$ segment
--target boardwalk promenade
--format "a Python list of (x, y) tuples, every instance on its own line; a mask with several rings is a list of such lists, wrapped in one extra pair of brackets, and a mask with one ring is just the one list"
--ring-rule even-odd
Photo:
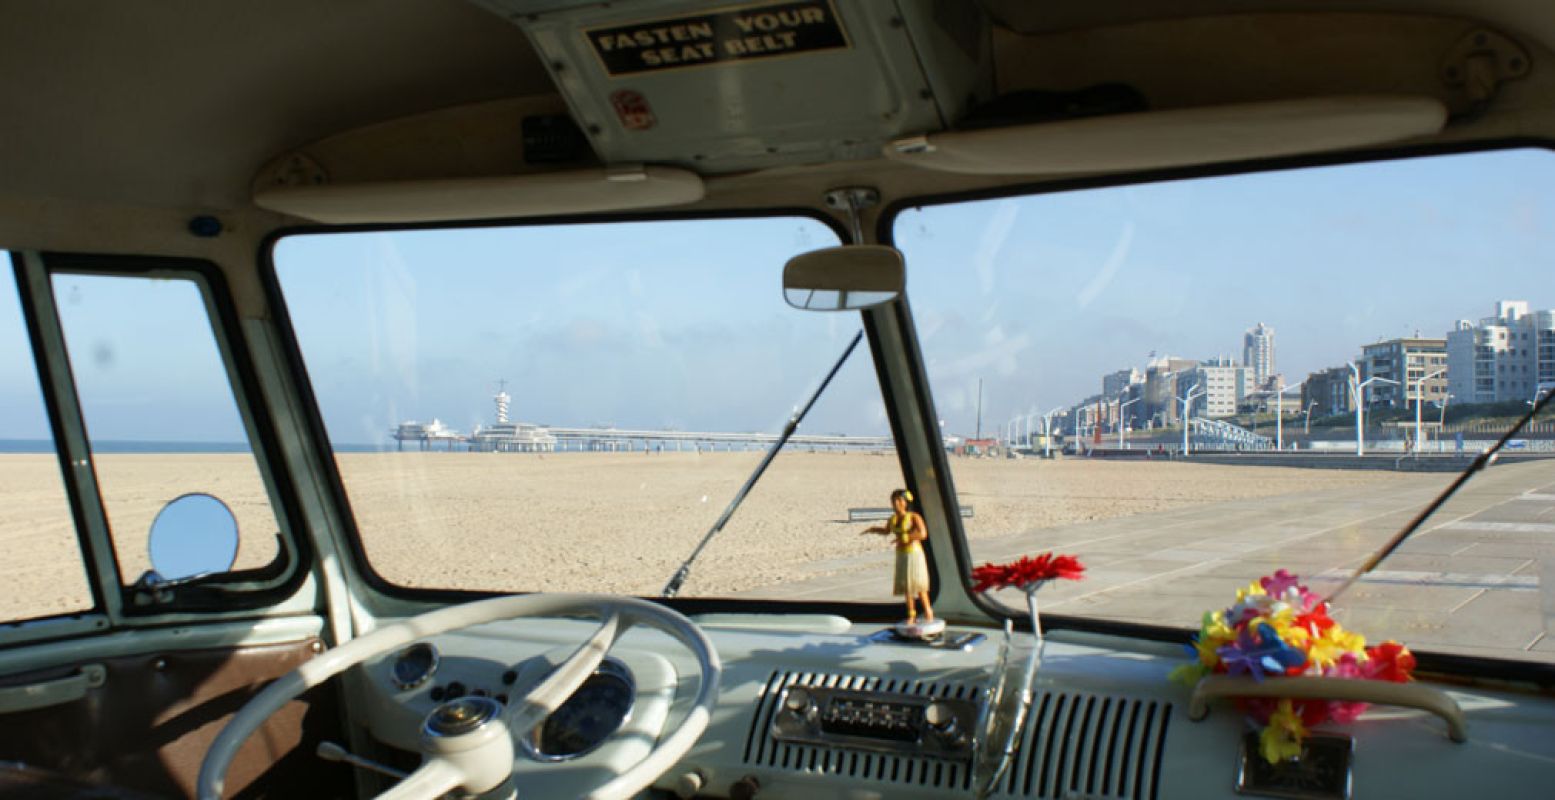
[[(971, 543), (975, 562), (1002, 561), (1049, 550), (1079, 555), (1089, 569), (1084, 581), (1058, 582), (1043, 589), (1043, 613), (1194, 627), (1204, 611), (1229, 606), (1236, 589), (1281, 567), (1299, 573), (1319, 593), (1333, 589), (1365, 557), (1412, 518), (1452, 477), (1434, 474), (1406, 484), (1339, 489), (1219, 503), (1036, 530)], [(1398, 638), (1421, 650), (1555, 661), (1555, 637), (1548, 637), (1541, 588), (1555, 583), (1555, 459), (1494, 467), (1474, 479), (1398, 551), (1335, 603), (1341, 622), (1374, 638)], [(831, 574), (745, 594), (796, 599), (839, 598), (879, 601), (881, 575), (889, 575), (890, 553), (812, 565)], [(1021, 596), (1013, 593), (1000, 598), (1013, 607), (1025, 608)]]

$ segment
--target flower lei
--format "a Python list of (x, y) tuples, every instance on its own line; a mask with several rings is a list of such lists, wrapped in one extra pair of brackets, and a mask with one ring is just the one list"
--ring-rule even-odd
[[(1390, 641), (1366, 648), (1364, 636), (1346, 630), (1328, 616), (1329, 605), (1299, 582), (1299, 578), (1283, 569), (1237, 591), (1237, 602), (1226, 610), (1204, 613), (1201, 628), (1187, 647), (1196, 660), (1175, 669), (1170, 678), (1192, 685), (1209, 674), (1249, 675), (1254, 679), (1300, 675), (1408, 682), (1416, 659), (1401, 643)], [(1302, 743), (1310, 728), (1330, 720), (1341, 723), (1353, 721), (1369, 704), (1358, 702), (1257, 698), (1237, 699), (1238, 708), (1256, 725), (1261, 725), (1260, 752), (1270, 764), (1299, 757)]]

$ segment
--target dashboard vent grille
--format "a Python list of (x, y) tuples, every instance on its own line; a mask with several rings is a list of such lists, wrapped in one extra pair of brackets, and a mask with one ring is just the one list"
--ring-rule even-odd
[(1157, 797), (1159, 774), (1171, 710), (1170, 704), (1154, 700), (1115, 696), (1037, 691), (1016, 756), (1000, 788), (1008, 795), (1033, 798), (1089, 797), (1152, 800)]
[(773, 739), (769, 732), (778, 701), (784, 689), (792, 685), (897, 693), (930, 697), (976, 700), (977, 688), (956, 683), (917, 681), (858, 675), (777, 671), (771, 675), (762, 690), (742, 759), (748, 764), (813, 774), (835, 775), (853, 780), (864, 780), (950, 790), (971, 789), (971, 772), (968, 764), (926, 758), (788, 743)]

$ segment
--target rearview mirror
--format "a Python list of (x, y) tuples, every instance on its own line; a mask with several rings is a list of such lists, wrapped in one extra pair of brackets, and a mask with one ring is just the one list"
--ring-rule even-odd
[(893, 247), (874, 245), (847, 245), (808, 252), (790, 259), (785, 266), (783, 277), (785, 300), (794, 308), (826, 311), (866, 309), (887, 303), (899, 297), (905, 286), (905, 264), (901, 253)]

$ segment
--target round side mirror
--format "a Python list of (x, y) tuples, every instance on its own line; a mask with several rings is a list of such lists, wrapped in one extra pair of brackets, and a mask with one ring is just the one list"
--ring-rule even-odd
[(151, 527), (149, 538), (149, 553), (152, 567), (163, 581), (173, 581), (203, 575), (229, 571), (236, 560), (239, 541), (237, 520), (229, 507), (216, 497), (202, 493), (191, 493), (175, 498), (159, 512)]

